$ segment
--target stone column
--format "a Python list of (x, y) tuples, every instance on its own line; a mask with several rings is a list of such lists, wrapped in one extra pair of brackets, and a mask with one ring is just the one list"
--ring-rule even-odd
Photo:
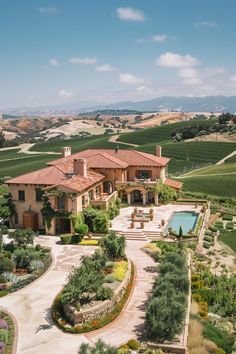
[(128, 205), (131, 205), (131, 193), (127, 193), (127, 199)]
[(146, 205), (147, 201), (147, 193), (143, 193), (143, 205)]
[(155, 201), (155, 205), (158, 206), (159, 201), (158, 200), (158, 193), (155, 193), (154, 196)]

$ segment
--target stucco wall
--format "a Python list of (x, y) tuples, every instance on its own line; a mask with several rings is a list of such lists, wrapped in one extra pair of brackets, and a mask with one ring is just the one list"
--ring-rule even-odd
[[(43, 219), (41, 214), (41, 210), (43, 206), (43, 203), (41, 202), (36, 201), (36, 199), (35, 188), (38, 186), (22, 185), (10, 185), (9, 187), (9, 191), (12, 195), (13, 201), (15, 205), (16, 211), (18, 215), (18, 225), (22, 227), (23, 225), (23, 220), (22, 213), (26, 211), (31, 207), (31, 211), (32, 210), (38, 213), (38, 218), (39, 228), (43, 228), (44, 227), (43, 223)], [(25, 192), (25, 201), (19, 201), (18, 198), (18, 191), (20, 190), (24, 190)]]

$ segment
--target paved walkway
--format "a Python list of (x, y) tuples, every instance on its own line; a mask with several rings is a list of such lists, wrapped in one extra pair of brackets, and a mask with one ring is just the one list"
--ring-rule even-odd
[(97, 331), (83, 335), (74, 335), (61, 332), (51, 321), (50, 310), (53, 300), (62, 287), (65, 282), (68, 272), (73, 265), (78, 266), (80, 263), (80, 258), (82, 254), (91, 255), (94, 251), (96, 247), (76, 246), (65, 246), (57, 244), (58, 238), (42, 236), (38, 238), (36, 242), (51, 247), (54, 258), (53, 264), (48, 272), (38, 280), (25, 288), (9, 295), (1, 299), (1, 306), (6, 309), (15, 316), (18, 326), (18, 335), (17, 354), (40, 354), (44, 353), (57, 354), (60, 352), (64, 354), (76, 354), (81, 343), (86, 342), (94, 343), (100, 338), (113, 345), (120, 345), (139, 334), (140, 327), (144, 321), (144, 309), (155, 273), (152, 271), (155, 264), (152, 259), (141, 250), (145, 243), (130, 241), (127, 244), (127, 255), (135, 264), (137, 271), (137, 277), (135, 281), (135, 287), (127, 306), (118, 319), (109, 325)]
[[(23, 153), (31, 155), (35, 155), (39, 154), (40, 155), (57, 154), (61, 154), (61, 153), (49, 151), (45, 152), (33, 151), (29, 150), (36, 144), (34, 143), (25, 143), (17, 146), (12, 147), (2, 148), (1, 147), (0, 152), (2, 151), (6, 151), (19, 149), (18, 153)], [(11, 160), (10, 158), (9, 160)]]

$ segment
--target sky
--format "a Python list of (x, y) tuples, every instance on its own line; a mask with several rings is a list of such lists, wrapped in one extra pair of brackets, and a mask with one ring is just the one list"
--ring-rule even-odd
[(236, 48), (235, 44), (236, 26), (236, 0), (0, 0), (0, 108), (15, 107), (38, 107), (77, 102), (82, 107), (99, 104), (106, 104), (122, 101), (139, 101), (164, 96), (181, 96), (236, 95)]

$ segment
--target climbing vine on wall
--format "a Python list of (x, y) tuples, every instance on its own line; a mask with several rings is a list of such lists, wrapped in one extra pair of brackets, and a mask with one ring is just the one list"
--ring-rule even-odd
[(53, 217), (54, 218), (68, 218), (71, 214), (72, 213), (64, 210), (60, 210), (58, 211), (53, 208), (49, 199), (49, 197), (48, 195), (44, 195), (43, 198), (43, 207), (41, 210), (42, 215), (45, 223), (46, 223), (48, 229), (52, 228), (51, 227)]

